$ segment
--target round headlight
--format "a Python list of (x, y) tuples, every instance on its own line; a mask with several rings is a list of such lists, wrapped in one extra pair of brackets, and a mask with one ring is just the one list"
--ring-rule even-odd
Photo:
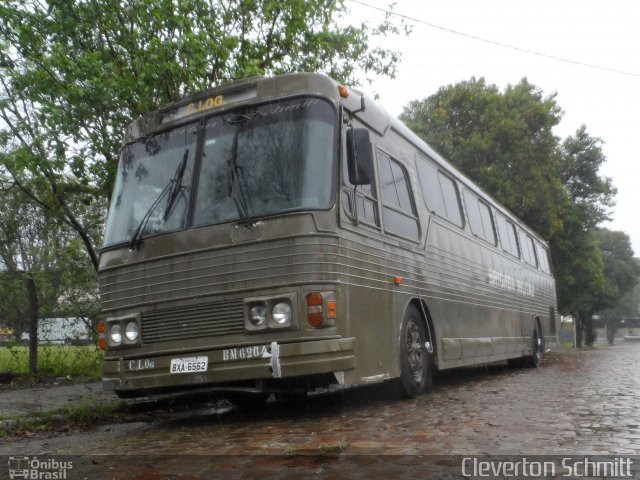
[(252, 326), (256, 327), (260, 327), (266, 324), (267, 316), (267, 308), (263, 305), (256, 305), (251, 308), (249, 314), (249, 319)]
[(121, 344), (122, 340), (122, 330), (120, 324), (116, 323), (112, 324), (109, 330), (109, 337), (112, 343), (116, 345), (117, 345)]
[(132, 342), (137, 340), (139, 332), (137, 322), (133, 321), (132, 321), (128, 323), (127, 324), (125, 328), (125, 336), (128, 341)]
[(281, 302), (277, 304), (273, 307), (272, 315), (273, 321), (278, 325), (283, 325), (289, 322), (291, 317), (291, 308), (289, 304), (285, 302)]

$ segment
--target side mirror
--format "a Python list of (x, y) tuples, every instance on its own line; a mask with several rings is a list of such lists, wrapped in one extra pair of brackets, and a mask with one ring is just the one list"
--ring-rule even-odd
[(374, 174), (374, 168), (373, 151), (369, 131), (365, 129), (350, 128), (347, 132), (346, 141), (347, 139), (347, 159), (349, 180), (352, 185), (366, 185), (371, 184)]

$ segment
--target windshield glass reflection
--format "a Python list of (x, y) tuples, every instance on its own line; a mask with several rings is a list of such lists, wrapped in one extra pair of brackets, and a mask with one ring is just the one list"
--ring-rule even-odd
[[(209, 118), (204, 124), (204, 132), (195, 123), (127, 146), (123, 150), (105, 234), (105, 245), (128, 241), (132, 246), (147, 236), (187, 228), (190, 198), (195, 198), (192, 225), (197, 226), (239, 221), (245, 223), (264, 216), (304, 209), (327, 209), (333, 206), (336, 174), (335, 161), (336, 150), (335, 111), (328, 102), (315, 98), (298, 98), (239, 110)], [(201, 158), (196, 162), (197, 141), (201, 142)], [(193, 181), (198, 168), (198, 182)], [(191, 193), (197, 182), (197, 192)]]
[(197, 136), (197, 129), (195, 125), (189, 125), (130, 145), (124, 148), (121, 157), (105, 233), (105, 245), (126, 241), (133, 242), (135, 238), (185, 228), (189, 201), (191, 194)]

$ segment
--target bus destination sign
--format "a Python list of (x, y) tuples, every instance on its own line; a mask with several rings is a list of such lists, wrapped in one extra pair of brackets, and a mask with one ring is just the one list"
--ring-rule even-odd
[(192, 102), (165, 113), (161, 114), (161, 124), (171, 123), (184, 118), (197, 114), (216, 110), (224, 106), (245, 101), (256, 97), (257, 93), (257, 89), (254, 85), (253, 87), (237, 91), (233, 91), (225, 94), (212, 95), (203, 97)]

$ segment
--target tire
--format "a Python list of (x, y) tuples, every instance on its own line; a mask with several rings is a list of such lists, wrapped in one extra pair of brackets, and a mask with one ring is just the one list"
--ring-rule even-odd
[(400, 336), (400, 390), (405, 398), (414, 398), (430, 389), (432, 384), (431, 359), (425, 345), (427, 340), (424, 322), (420, 313), (415, 306), (409, 304), (402, 322)]
[(522, 363), (524, 367), (531, 368), (538, 368), (541, 362), (543, 353), (543, 342), (540, 331), (539, 325), (536, 325), (533, 332), (532, 339), (532, 354), (524, 358)]

